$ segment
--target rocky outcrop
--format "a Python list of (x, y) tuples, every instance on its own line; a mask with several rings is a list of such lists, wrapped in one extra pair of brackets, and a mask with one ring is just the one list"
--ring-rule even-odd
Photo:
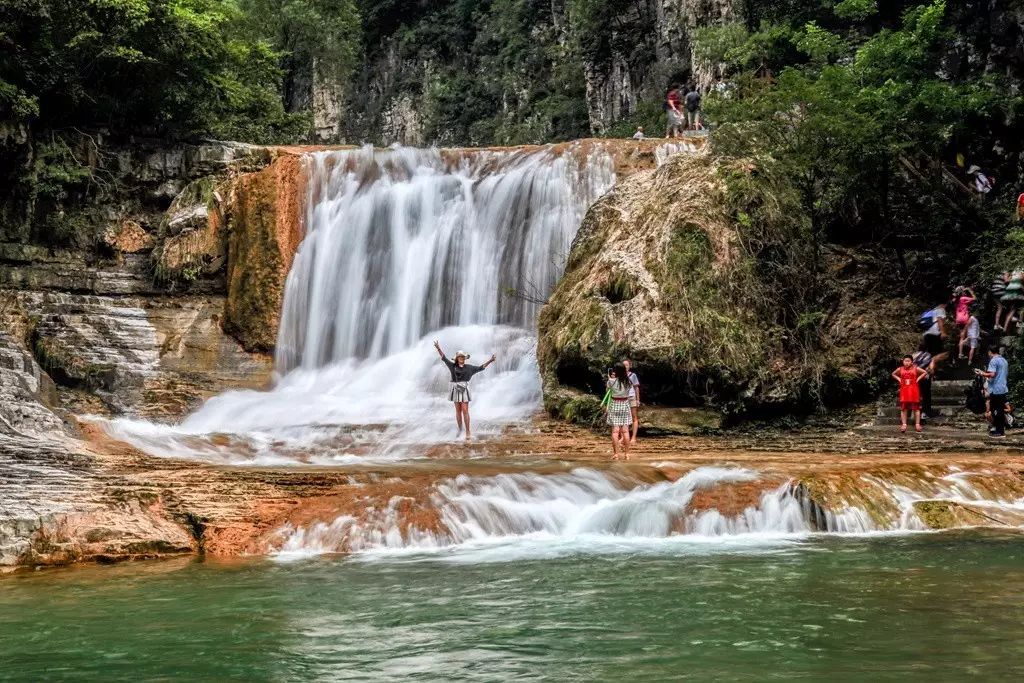
[(857, 390), (866, 393), (880, 366), (913, 346), (913, 332), (892, 334), (893, 330), (906, 330), (912, 307), (905, 299), (883, 296), (882, 276), (869, 270), (855, 257), (837, 253), (833, 272), (839, 294), (818, 351), (794, 353), (784, 342), (796, 333), (779, 325), (768, 302), (772, 294), (758, 276), (753, 257), (742, 247), (738, 226), (726, 208), (726, 189), (717, 161), (708, 154), (671, 156), (658, 170), (639, 172), (621, 182), (589, 210), (573, 243), (565, 273), (540, 314), (538, 354), (547, 411), (573, 421), (594, 425), (601, 419), (597, 401), (602, 394), (605, 370), (619, 358), (630, 357), (641, 367), (645, 401), (672, 408), (703, 406), (725, 414), (740, 415), (755, 409), (762, 414), (851, 399)]
[(9, 364), (34, 368), (39, 378), (31, 381), (31, 373), (19, 381), (34, 392), (57, 398), (50, 376), (56, 379), (64, 405), (76, 412), (98, 412), (151, 417), (176, 417), (197, 406), (203, 399), (224, 389), (263, 386), (269, 378), (270, 360), (246, 353), (219, 329), (225, 298), (192, 296), (146, 299), (81, 295), (50, 292), (5, 292), (2, 298), (9, 310), (16, 310), (25, 322), (19, 332), (32, 353), (21, 350), (22, 355), (43, 366), (29, 366), (15, 354), (22, 347), (11, 347)]
[(281, 155), (265, 170), (242, 177), (234, 188), (234, 197), (229, 220), (229, 258), (227, 267), (228, 293), (225, 309), (224, 329), (233, 335), (250, 351), (270, 351), (274, 348), (284, 293), (284, 283), (293, 258), (303, 235), (301, 208), (304, 197), (301, 160), (294, 155)]
[(222, 273), (227, 261), (227, 241), (222, 194), (231, 192), (232, 182), (215, 176), (208, 176), (196, 180), (189, 184), (175, 198), (165, 214), (160, 227), (160, 245), (153, 257), (155, 277), (158, 282), (183, 283), (188, 284), (204, 277), (209, 278)]

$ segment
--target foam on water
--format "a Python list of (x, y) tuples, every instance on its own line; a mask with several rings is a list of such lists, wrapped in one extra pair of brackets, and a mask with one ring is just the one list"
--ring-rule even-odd
[(503, 561), (581, 553), (652, 552), (677, 552), (681, 545), (710, 545), (717, 548), (764, 547), (790, 542), (815, 530), (789, 484), (765, 491), (758, 504), (730, 517), (715, 510), (689, 510), (690, 500), (697, 491), (725, 484), (755, 481), (759, 474), (743, 468), (699, 467), (674, 481), (639, 485), (606, 472), (581, 467), (565, 474), (542, 475), (531, 473), (503, 474), (487, 477), (460, 476), (436, 484), (432, 497), (440, 518), (440, 530), (429, 530), (401, 524), (399, 513), (403, 498), (392, 499), (386, 509), (370, 511), (360, 519), (345, 515), (331, 522), (296, 528), (288, 526), (280, 530), (275, 557), (288, 560), (331, 552), (355, 552), (364, 560), (428, 556), (454, 561)]

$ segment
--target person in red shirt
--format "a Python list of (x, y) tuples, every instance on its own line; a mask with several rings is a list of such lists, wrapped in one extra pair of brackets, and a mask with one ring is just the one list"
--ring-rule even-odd
[(918, 382), (929, 374), (915, 364), (912, 356), (907, 355), (902, 358), (902, 364), (892, 373), (892, 377), (899, 383), (899, 402), (901, 410), (901, 432), (905, 433), (907, 429), (908, 412), (913, 412), (915, 421), (915, 428), (917, 432), (922, 432), (920, 407), (921, 397)]
[(1022, 193), (1018, 196), (1017, 203), (1017, 215), (1019, 220), (1024, 220), (1024, 193)]

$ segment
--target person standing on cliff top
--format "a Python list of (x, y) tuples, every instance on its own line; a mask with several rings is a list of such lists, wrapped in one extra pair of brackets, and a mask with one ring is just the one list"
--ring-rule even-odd
[(694, 131), (701, 130), (702, 126), (700, 117), (701, 105), (701, 95), (699, 91), (692, 83), (688, 88), (689, 92), (685, 95), (686, 124), (686, 128)]
[(638, 409), (640, 402), (640, 383), (636, 373), (633, 372), (630, 359), (623, 359), (622, 363), (627, 372), (628, 378), (633, 388), (634, 392), (630, 399), (630, 405), (632, 421), (630, 442), (632, 446), (636, 444), (638, 427), (639, 423), (638, 416)]
[(468, 354), (461, 350), (456, 352), (454, 361), (448, 359), (442, 351), (438, 341), (434, 341), (434, 346), (450, 373), (450, 387), (449, 400), (453, 402), (455, 406), (456, 421), (460, 435), (465, 428), (465, 438), (468, 442), (471, 438), (469, 406), (471, 399), (469, 384), (470, 379), (496, 361), (495, 355), (480, 366), (467, 365), (466, 361), (470, 358)]

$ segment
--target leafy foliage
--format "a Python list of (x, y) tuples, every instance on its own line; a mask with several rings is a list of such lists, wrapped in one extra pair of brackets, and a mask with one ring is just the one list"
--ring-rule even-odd
[(39, 128), (104, 127), (178, 136), (201, 134), (245, 139), (256, 142), (294, 138), (303, 134), (305, 120), (286, 114), (280, 92), (284, 60), (295, 54), (310, 55), (331, 63), (352, 66), (358, 18), (348, 0), (294, 0), (282, 4), (252, 0), (242, 8), (232, 0), (12, 0), (0, 4), (0, 50), (0, 120), (34, 123)]
[[(997, 162), (988, 156), (991, 139), (1007, 139), (1008, 127), (1020, 109), (1020, 99), (995, 78), (982, 77), (956, 81), (942, 76), (941, 64), (950, 35), (945, 20), (944, 0), (909, 8), (898, 27), (885, 28), (865, 38), (868, 27), (854, 23), (841, 32), (832, 31), (813, 21), (800, 26), (764, 25), (741, 41), (741, 26), (705, 33), (706, 49), (731, 63), (733, 87), (723, 96), (708, 97), (707, 114), (719, 128), (715, 136), (716, 148), (730, 156), (759, 153), (783, 170), (801, 196), (801, 208), (811, 224), (809, 239), (816, 245), (827, 239), (840, 242), (874, 242), (902, 253), (935, 242), (952, 249), (945, 256), (945, 275), (932, 271), (935, 286), (944, 288), (952, 274), (971, 268), (971, 244), (991, 226), (990, 219), (948, 167), (959, 151), (991, 168)], [(870, 17), (870, 3), (843, 2), (835, 9), (845, 17)], [(803, 59), (788, 58), (794, 47)]]

